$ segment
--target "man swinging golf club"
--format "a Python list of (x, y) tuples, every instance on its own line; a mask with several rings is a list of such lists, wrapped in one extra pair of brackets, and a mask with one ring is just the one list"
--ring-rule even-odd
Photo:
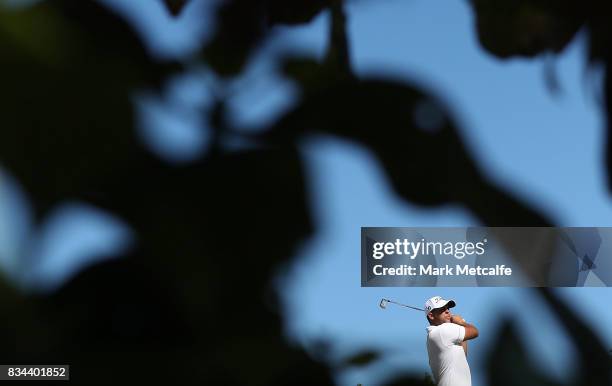
[(467, 341), (478, 337), (478, 330), (474, 325), (468, 324), (460, 315), (452, 315), (449, 309), (456, 305), (453, 300), (446, 300), (438, 296), (434, 296), (425, 302), (425, 311), (429, 325), (427, 329), (427, 347), (430, 367), (435, 381), (438, 386), (471, 386), (471, 375), (467, 360), (468, 347)]

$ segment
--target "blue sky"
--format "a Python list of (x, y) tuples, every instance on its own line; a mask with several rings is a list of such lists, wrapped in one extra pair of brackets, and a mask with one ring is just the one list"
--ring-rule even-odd
[[(383, 2), (360, 0), (348, 6), (350, 42), (354, 69), (361, 76), (389, 74), (430, 87), (451, 104), (463, 125), (466, 142), (490, 179), (550, 214), (561, 226), (612, 226), (612, 202), (604, 187), (602, 161), (602, 117), (584, 65), (584, 39), (580, 36), (554, 63), (563, 92), (552, 95), (544, 82), (544, 59), (500, 61), (479, 50), (473, 27), (473, 17), (465, 0), (447, 0), (439, 4), (423, 0), (390, 0)], [(279, 286), (288, 308), (286, 331), (289, 338), (309, 347), (316, 338), (330, 339), (339, 358), (361, 347), (374, 346), (386, 352), (380, 364), (338, 374), (338, 381), (344, 385), (366, 383), (405, 371), (428, 372), (424, 342), (426, 321), (421, 313), (392, 307), (384, 311), (376, 306), (383, 296), (420, 307), (429, 296), (440, 295), (457, 300), (457, 312), (481, 328), (481, 337), (471, 344), (470, 359), (475, 386), (484, 385), (480, 367), (499, 319), (510, 314), (522, 328), (535, 363), (562, 380), (572, 375), (572, 351), (557, 324), (531, 292), (518, 288), (360, 288), (360, 226), (469, 226), (479, 222), (459, 205), (427, 210), (402, 201), (393, 193), (379, 164), (366, 149), (342, 140), (320, 137), (304, 142), (301, 149), (306, 161), (318, 234), (302, 247), (294, 265), (279, 271)], [(43, 264), (33, 275), (50, 288), (87, 261), (87, 252), (112, 245), (118, 250), (131, 242), (131, 232), (122, 221), (81, 203), (64, 203), (48, 222), (62, 226), (47, 226), (34, 233), (29, 222), (28, 201), (6, 174), (0, 177), (0, 253), (5, 271), (15, 275), (16, 258), (28, 242), (38, 246)], [(298, 50), (321, 56), (326, 46), (328, 16), (323, 14), (306, 27), (278, 29), (244, 76), (232, 83), (231, 120), (240, 125), (260, 125), (273, 119), (296, 99), (294, 88), (273, 74), (273, 58), (285, 52)], [(210, 76), (204, 68), (195, 68), (192, 73), (174, 80), (165, 99), (139, 93), (135, 100), (141, 112), (141, 132), (147, 143), (162, 157), (173, 162), (186, 162), (207, 150), (207, 132), (198, 127), (197, 108), (206, 108), (212, 99), (202, 87)], [(195, 17), (193, 11), (207, 9), (207, 1), (194, 0), (180, 19), (172, 20), (148, 0), (130, 1), (104, 0), (119, 5), (138, 26), (153, 51), (162, 56), (179, 56), (194, 49), (197, 38), (209, 34), (210, 18)], [(597, 321), (587, 317), (598, 301), (611, 293), (608, 288), (570, 288), (559, 291), (612, 348), (612, 330), (599, 320), (611, 320), (612, 309), (597, 309), (605, 316)]]

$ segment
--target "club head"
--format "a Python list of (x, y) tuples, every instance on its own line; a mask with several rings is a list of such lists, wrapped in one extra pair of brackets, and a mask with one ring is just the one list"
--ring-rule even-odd
[(379, 304), (380, 308), (385, 309), (386, 309), (386, 308), (388, 301), (387, 299), (381, 299), (381, 300)]

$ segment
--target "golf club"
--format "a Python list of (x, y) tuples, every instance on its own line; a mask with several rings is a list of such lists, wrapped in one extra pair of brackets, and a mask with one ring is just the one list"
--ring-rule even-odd
[(382, 309), (386, 309), (388, 303), (391, 303), (408, 308), (420, 311), (424, 311), (424, 309), (403, 304), (392, 300), (382, 298), (379, 304), (379, 305)]

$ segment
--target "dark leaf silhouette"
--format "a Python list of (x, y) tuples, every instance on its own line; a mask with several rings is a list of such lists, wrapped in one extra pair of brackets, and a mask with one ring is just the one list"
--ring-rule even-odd
[(589, 58), (592, 63), (596, 63), (602, 65), (604, 73), (603, 80), (603, 102), (602, 107), (605, 113), (606, 119), (605, 150), (605, 158), (607, 177), (608, 190), (612, 190), (612, 73), (611, 75), (612, 67), (612, 30), (607, 13), (597, 2), (593, 2), (590, 6), (588, 15), (589, 19)]
[(164, 3), (166, 7), (171, 14), (175, 16), (179, 15), (185, 6), (188, 2), (188, 0), (163, 0)]
[(457, 126), (447, 109), (441, 102), (409, 85), (391, 80), (379, 80), (371, 79), (335, 83), (311, 93), (264, 134), (263, 139), (280, 142), (291, 141), (315, 131), (327, 133), (355, 140), (373, 151), (380, 160), (388, 175), (391, 183), (400, 196), (419, 205), (433, 206), (448, 203), (462, 203), (470, 209), (486, 224), (496, 226), (549, 225), (550, 221), (494, 186), (483, 177), (460, 138)]
[(432, 381), (431, 377), (427, 376), (423, 378), (418, 377), (414, 375), (410, 374), (411, 375), (403, 375), (388, 382), (383, 384), (386, 386), (430, 386), (434, 385), (433, 381)]
[(514, 56), (525, 56), (529, 57), (546, 52), (559, 52), (568, 44), (584, 23), (584, 17), (576, 3), (569, 0), (556, 1), (540, 0), (471, 0), (470, 2), (475, 12), (476, 18), (476, 27), (480, 43), (489, 52), (498, 57), (503, 58)]
[(272, 26), (280, 24), (296, 24), (308, 22), (322, 10), (334, 2), (333, 0), (304, 0), (288, 2), (279, 0), (230, 0), (225, 2), (219, 7), (217, 17), (218, 26), (212, 40), (204, 49), (204, 58), (217, 73), (225, 76), (237, 74), (246, 63), (249, 57), (263, 40)]
[[(80, 379), (87, 379), (87, 384), (107, 384), (114, 379), (129, 381), (163, 381), (190, 384), (212, 383), (221, 384), (291, 385), (305, 382), (327, 386), (333, 383), (326, 368), (308, 358), (302, 350), (288, 347), (284, 340), (275, 298), (269, 286), (271, 271), (279, 261), (287, 258), (310, 227), (304, 200), (299, 158), (285, 149), (231, 154), (182, 171), (161, 168), (144, 170), (123, 195), (113, 200), (100, 200), (99, 205), (123, 210), (127, 217), (138, 216), (134, 223), (142, 247), (127, 255), (89, 268), (49, 297), (41, 298), (35, 313), (24, 313), (24, 305), (14, 314), (25, 320), (44, 321), (44, 328), (27, 323), (11, 326), (6, 331), (17, 331), (16, 337), (31, 335), (32, 340), (25, 339), (18, 344), (24, 352), (23, 362), (63, 361), (73, 366), (73, 382), (80, 384)], [(103, 375), (90, 379), (103, 359), (109, 368)], [(239, 221), (245, 221), (245, 228), (237, 227)], [(270, 362), (262, 366), (262, 357)], [(222, 236), (217, 229), (225, 229)]]
[[(0, 136), (0, 160), (16, 177), (31, 197), (39, 216), (59, 201), (69, 199), (103, 185), (102, 181), (111, 180), (116, 172), (132, 162), (143, 151), (132, 125), (131, 93), (134, 87), (148, 85), (161, 78), (164, 70), (149, 58), (142, 45), (125, 23), (93, 2), (81, 2), (57, 1), (52, 4), (43, 3), (19, 12), (0, 11), (1, 22), (9, 27), (0, 31), (0, 46), (3, 68), (0, 78), (3, 87), (2, 104), (12, 106), (3, 116), (3, 130)], [(22, 29), (18, 25), (34, 25), (32, 29)]]
[[(52, 338), (20, 342), (20, 347), (30, 354), (22, 360), (39, 362), (60, 361), (72, 364), (71, 380), (78, 384), (107, 384), (119, 378), (126, 382), (171, 382), (184, 384), (219, 383), (225, 384), (284, 385), (298, 384), (302, 380), (324, 385), (332, 385), (327, 369), (308, 358), (301, 350), (288, 347), (281, 334), (279, 317), (254, 296), (241, 303), (226, 292), (217, 294), (218, 303), (212, 305), (209, 298), (196, 298), (185, 296), (183, 283), (167, 273), (163, 264), (150, 259), (150, 254), (143, 250), (134, 250), (130, 254), (91, 267), (66, 284), (54, 294), (39, 300), (33, 320), (40, 318), (45, 322), (38, 335)], [(243, 311), (235, 316), (228, 314), (223, 302)], [(32, 326), (22, 325), (15, 330), (32, 334)], [(105, 362), (105, 372), (92, 378), (97, 373), (101, 362)], [(269, 361), (262, 366), (262, 357)], [(238, 282), (230, 286), (241, 287)], [(200, 288), (199, 294), (207, 294)]]
[[(313, 232), (306, 196), (302, 163), (295, 148), (290, 147), (280, 148), (269, 147), (260, 149), (229, 153), (205, 159), (187, 166), (176, 168), (151, 158), (142, 158), (125, 173), (118, 173), (117, 186), (108, 189), (108, 195), (88, 198), (92, 203), (116, 213), (121, 213), (145, 242), (152, 243), (162, 259), (178, 253), (191, 263), (190, 259), (200, 260), (207, 254), (216, 255), (220, 260), (202, 272), (215, 272), (229, 261), (239, 261), (244, 267), (230, 274), (235, 279), (256, 280), (258, 284), (267, 282), (269, 271), (278, 261), (290, 257), (296, 243)], [(245, 258), (253, 253), (260, 253), (259, 247), (265, 248), (264, 258)], [(236, 233), (236, 221), (243, 222), (247, 230)]]
[(376, 361), (380, 358), (380, 353), (373, 351), (365, 351), (354, 355), (349, 358), (345, 360), (343, 366), (350, 366), (361, 367), (366, 366)]
[(491, 351), (487, 357), (487, 375), (489, 384), (502, 386), (511, 385), (524, 385), (529, 386), (533, 385), (550, 386), (558, 385), (533, 367), (525, 349), (517, 334), (513, 325), (509, 320), (504, 320), (501, 325), (500, 330), (495, 340), (491, 345)]
[(612, 192), (612, 76), (610, 67), (612, 64), (612, 55), (610, 55), (606, 62), (606, 65), (604, 79), (604, 106), (606, 117), (605, 149), (605, 156), (608, 190)]
[(300, 86), (300, 90), (305, 93), (322, 89), (330, 82), (334, 82), (336, 70), (330, 71), (327, 77), (324, 72), (325, 68), (317, 61), (308, 57), (290, 57), (285, 58), (281, 66), (281, 71), (284, 76), (294, 81)]
[(316, 93), (332, 84), (336, 84), (339, 82), (355, 80), (350, 60), (350, 51), (348, 35), (346, 23), (346, 14), (344, 10), (342, 2), (338, 1), (333, 4), (331, 8), (331, 27), (329, 33), (329, 44), (326, 55), (322, 63), (309, 57), (295, 57), (291, 56), (284, 58), (280, 66), (282, 75), (296, 82), (304, 95)]
[[(37, 358), (40, 363), (61, 360), (71, 364), (73, 370), (70, 378), (79, 383), (104, 384), (119, 379), (129, 382), (145, 381), (149, 382), (178, 380), (182, 382), (191, 383), (185, 373), (189, 368), (189, 357), (198, 354), (192, 346), (198, 338), (185, 316), (186, 306), (177, 298), (178, 293), (162, 270), (155, 271), (140, 251), (135, 251), (129, 255), (104, 262), (87, 269), (48, 298), (41, 299), (40, 314), (45, 320), (51, 335), (58, 338), (51, 350), (44, 351), (42, 358)], [(92, 379), (91, 374), (96, 374), (96, 364), (106, 362), (106, 370)], [(164, 370), (169, 366), (173, 367), (175, 372)], [(154, 374), (146, 369), (156, 368)]]
[(608, 385), (612, 384), (612, 377), (610, 359), (606, 349), (599, 338), (592, 329), (577, 316), (550, 288), (538, 288), (539, 292), (545, 300), (553, 314), (558, 315), (557, 319), (565, 330), (568, 337), (572, 342), (578, 351), (579, 379), (579, 385), (592, 385), (597, 384), (604, 385)]
[(341, 1), (336, 1), (331, 8), (331, 25), (329, 39), (329, 45), (325, 61), (325, 65), (328, 71), (333, 71), (337, 81), (345, 79), (349, 79), (353, 77), (350, 60), (350, 51), (348, 34), (346, 22), (346, 14)]
[(265, 5), (262, 1), (232, 0), (224, 3), (218, 10), (217, 19), (218, 26), (212, 40), (208, 43), (203, 52), (204, 58), (211, 67), (218, 73), (225, 76), (236, 74), (242, 69), (250, 55), (255, 49), (263, 38), (266, 32), (265, 15)]
[[(595, 384), (608, 385), (612, 383), (608, 353), (592, 330), (584, 323), (548, 288), (539, 288), (538, 291), (549, 305), (550, 309), (565, 330), (568, 336), (578, 351), (578, 378), (570, 384), (584, 385), (591, 385)], [(515, 326), (507, 319), (503, 324), (489, 355), (490, 359), (487, 363), (489, 383), (496, 385), (554, 385), (558, 384), (537, 371), (531, 365), (526, 351), (518, 337)]]
[[(540, 0), (499, 1), (487, 0), (470, 0), (471, 4), (476, 16), (476, 26), (479, 41), (486, 51), (500, 58), (519, 56), (531, 57), (548, 52), (558, 53), (564, 49), (576, 34), (579, 29), (584, 27), (588, 34), (588, 58), (590, 62), (603, 64), (604, 76), (604, 85), (603, 89), (604, 101), (603, 108), (606, 113), (607, 129), (606, 133), (605, 160), (609, 190), (612, 185), (612, 105), (612, 82), (609, 74), (612, 61), (612, 31), (605, 3), (591, 1), (583, 4), (569, 0), (558, 1)], [(550, 75), (547, 79), (554, 90), (555, 84), (550, 82)]]
[(268, 13), (268, 23), (272, 25), (279, 24), (300, 24), (309, 22), (324, 9), (335, 3), (342, 3), (342, 0), (300, 0), (289, 2), (281, 0), (268, 0), (266, 6)]

